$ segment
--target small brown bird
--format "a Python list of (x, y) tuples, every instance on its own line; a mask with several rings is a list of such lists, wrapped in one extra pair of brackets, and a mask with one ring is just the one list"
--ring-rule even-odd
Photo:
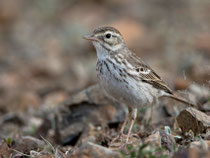
[[(142, 107), (149, 104), (153, 104), (159, 97), (164, 96), (169, 97), (189, 105), (194, 106), (193, 104), (185, 100), (174, 95), (172, 91), (157, 74), (157, 73), (141, 60), (141, 59), (128, 49), (120, 32), (116, 29), (112, 27), (102, 27), (95, 29), (91, 35), (87, 35), (82, 38), (92, 41), (97, 53), (97, 62), (96, 69), (99, 82), (102, 88), (106, 91), (109, 96), (111, 96), (117, 100), (124, 103), (128, 106), (133, 109), (131, 124), (127, 136), (126, 143), (128, 142), (134, 122), (136, 118), (137, 114), (137, 108)], [(121, 130), (120, 135), (123, 135), (124, 128), (129, 118), (127, 116), (122, 126)]]

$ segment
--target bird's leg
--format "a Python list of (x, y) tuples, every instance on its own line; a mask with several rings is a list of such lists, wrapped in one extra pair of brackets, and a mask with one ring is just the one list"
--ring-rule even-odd
[(129, 112), (126, 116), (126, 117), (120, 130), (120, 134), (111, 141), (111, 144), (117, 140), (117, 139), (121, 139), (122, 136), (124, 136), (124, 130), (129, 118)]
[(150, 114), (150, 116), (148, 120), (148, 125), (152, 122), (153, 110), (153, 105), (155, 104), (152, 104)]
[(126, 139), (126, 143), (128, 143), (131, 132), (136, 118), (137, 116), (137, 108), (135, 108), (132, 112), (131, 120), (131, 124), (129, 128), (128, 134)]
[(123, 135), (124, 133), (124, 129), (126, 125), (129, 118), (129, 114), (128, 113), (124, 121), (120, 131), (120, 135)]

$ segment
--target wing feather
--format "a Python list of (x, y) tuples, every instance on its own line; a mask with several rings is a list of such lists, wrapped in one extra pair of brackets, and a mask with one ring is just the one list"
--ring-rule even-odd
[(135, 68), (138, 73), (140, 78), (141, 78), (141, 80), (151, 85), (156, 88), (164, 91), (170, 94), (172, 94), (172, 91), (165, 83), (161, 78), (160, 76), (156, 74), (154, 70), (151, 68), (145, 63), (137, 56), (135, 54), (131, 54), (133, 55), (129, 55), (131, 56), (127, 58), (127, 61)]

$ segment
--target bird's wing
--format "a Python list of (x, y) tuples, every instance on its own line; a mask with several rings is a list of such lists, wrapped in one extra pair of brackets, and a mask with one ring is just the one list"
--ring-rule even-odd
[(172, 91), (165, 83), (160, 77), (160, 76), (156, 74), (154, 70), (152, 69), (146, 64), (137, 56), (133, 54), (132, 53), (132, 57), (127, 58), (127, 60), (135, 69), (137, 73), (138, 71), (139, 76), (143, 82), (145, 82), (151, 85), (156, 88), (164, 91), (170, 94), (173, 94)]

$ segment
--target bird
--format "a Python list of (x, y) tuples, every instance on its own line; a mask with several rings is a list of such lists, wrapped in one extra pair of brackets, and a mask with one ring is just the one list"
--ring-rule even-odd
[(182, 98), (175, 95), (172, 91), (155, 71), (138, 56), (127, 47), (124, 39), (121, 33), (116, 28), (109, 26), (103, 26), (98, 28), (97, 28), (90, 34), (83, 36), (83, 38), (92, 42), (96, 50), (97, 56), (96, 70), (99, 84), (105, 91), (108, 95), (116, 100), (125, 104), (131, 109), (130, 114), (127, 115), (123, 124), (121, 128), (119, 136), (124, 135), (124, 129), (126, 124), (129, 119), (129, 116), (131, 116), (131, 121), (130, 126), (128, 132), (126, 136), (126, 143), (128, 143), (135, 120), (137, 116), (137, 110), (138, 108), (154, 104), (160, 97), (169, 97), (176, 100), (191, 106), (195, 106), (194, 104)]

